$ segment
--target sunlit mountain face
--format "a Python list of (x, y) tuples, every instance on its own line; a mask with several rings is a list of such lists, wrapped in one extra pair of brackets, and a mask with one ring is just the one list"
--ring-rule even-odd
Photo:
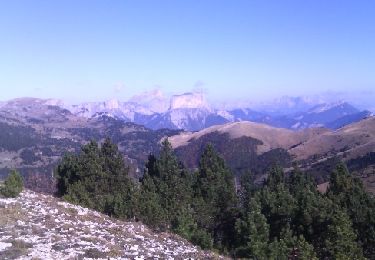
[[(242, 121), (258, 122), (272, 126), (296, 130), (313, 127), (324, 127), (335, 129), (360, 120), (371, 115), (370, 110), (360, 109), (350, 103), (343, 100), (329, 101), (321, 97), (291, 97), (285, 96), (266, 102), (250, 103), (234, 103), (224, 107), (211, 104), (202, 92), (194, 92), (175, 95), (168, 97), (159, 89), (138, 94), (126, 101), (115, 99), (98, 102), (89, 102), (72, 105), (64, 105), (62, 101), (54, 100), (42, 101), (68, 110), (73, 114), (80, 117), (91, 118), (106, 116), (142, 125), (152, 129), (160, 129), (165, 128), (192, 131), (198, 131), (210, 126)], [(6, 101), (1, 106), (10, 105)]]

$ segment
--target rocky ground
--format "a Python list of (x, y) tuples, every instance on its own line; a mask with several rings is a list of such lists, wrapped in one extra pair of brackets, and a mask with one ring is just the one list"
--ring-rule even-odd
[(167, 233), (155, 233), (140, 223), (134, 222), (126, 222), (110, 218), (94, 211), (61, 201), (53, 197), (26, 190), (16, 199), (6, 199), (0, 198), (0, 259), (112, 259), (217, 259), (222, 258), (212, 253), (203, 251), (178, 236)]

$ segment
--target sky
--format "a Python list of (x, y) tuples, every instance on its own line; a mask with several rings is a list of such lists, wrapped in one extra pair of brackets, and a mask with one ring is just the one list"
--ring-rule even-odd
[(29, 96), (45, 98), (58, 98), (73, 102), (106, 100), (114, 97), (125, 100), (138, 93), (155, 88), (159, 88), (169, 94), (203, 90), (214, 100), (225, 101), (239, 98), (252, 100), (272, 98), (283, 95), (311, 95), (325, 92), (353, 94), (369, 98), (375, 90), (375, 1), (315, 0), (294, 1), (288, 0), (225, 0), (192, 0), (188, 1), (162, 0), (114, 0), (108, 1), (78, 0), (51, 1), (47, 0), (0, 1), (0, 100)]

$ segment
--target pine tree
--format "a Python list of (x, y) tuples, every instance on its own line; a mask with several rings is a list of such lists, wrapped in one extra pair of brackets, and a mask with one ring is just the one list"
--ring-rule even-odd
[(337, 211), (333, 217), (332, 222), (328, 227), (327, 233), (326, 246), (328, 252), (328, 256), (332, 259), (349, 259), (347, 260), (356, 259), (364, 259), (362, 249), (357, 245), (356, 240), (356, 235), (352, 228), (352, 224), (349, 217), (345, 212), (341, 211)]
[(185, 236), (190, 236), (187, 232), (194, 224), (189, 220), (193, 216), (184, 216), (184, 213), (191, 214), (190, 204), (192, 195), (191, 184), (191, 175), (181, 168), (175, 155), (172, 146), (166, 138), (162, 143), (162, 147), (158, 158), (150, 154), (146, 167), (145, 175), (141, 181), (141, 197), (142, 203), (141, 219), (143, 219), (154, 227), (162, 230), (173, 229)]
[(0, 187), (0, 192), (3, 196), (15, 198), (16, 197), (22, 192), (23, 188), (23, 181), (21, 176), (17, 171), (13, 170), (9, 173), (9, 174), (7, 178), (5, 179), (3, 187)]
[(196, 178), (194, 204), (195, 212), (199, 227), (205, 229), (213, 237), (215, 246), (222, 249), (229, 247), (234, 233), (235, 218), (237, 205), (237, 198), (235, 190), (234, 179), (232, 174), (226, 166), (223, 159), (217, 154), (212, 145), (209, 144), (205, 149), (200, 159), (199, 168)]
[(139, 218), (146, 224), (156, 229), (163, 231), (167, 229), (169, 224), (167, 220), (167, 214), (166, 210), (162, 205), (162, 197), (158, 190), (157, 185), (161, 184), (155, 184), (154, 180), (148, 172), (146, 172), (143, 177), (141, 181), (141, 188), (139, 198)]
[(240, 207), (244, 213), (249, 211), (248, 207), (250, 204), (251, 199), (254, 195), (254, 194), (257, 189), (257, 188), (254, 183), (254, 175), (250, 172), (245, 172), (240, 178), (240, 184), (239, 193), (238, 195), (240, 199)]
[(270, 236), (271, 240), (279, 238), (282, 230), (291, 225), (292, 220), (296, 210), (296, 206), (297, 202), (293, 196), (290, 192), (285, 179), (284, 173), (282, 169), (278, 167), (274, 167), (270, 170), (269, 175), (264, 187), (261, 192), (256, 194), (262, 206), (262, 212), (266, 217), (270, 226)]
[(125, 165), (122, 154), (118, 150), (117, 146), (107, 139), (103, 143), (101, 147), (93, 140), (81, 148), (81, 153), (77, 155), (66, 155), (56, 169), (57, 187), (57, 195), (63, 197), (67, 200), (105, 213), (111, 216), (115, 216), (121, 218), (132, 218), (135, 214), (135, 188), (128, 176), (128, 169)]
[(275, 238), (273, 242), (269, 244), (268, 249), (268, 255), (266, 259), (272, 259), (283, 260), (281, 259), (290, 260), (317, 260), (316, 254), (315, 254), (313, 246), (306, 241), (302, 235), (298, 237), (294, 236), (292, 230), (287, 226), (282, 232), (279, 239)]
[(375, 258), (375, 200), (367, 193), (360, 180), (351, 176), (344, 164), (340, 164), (331, 175), (329, 188), (327, 192), (327, 197), (332, 200), (334, 204), (339, 206), (345, 209), (353, 224), (353, 228), (359, 236), (358, 237), (358, 242), (363, 248), (364, 255), (370, 259)]
[(245, 219), (244, 220), (238, 219), (236, 222), (236, 228), (237, 236), (240, 240), (240, 245), (237, 249), (237, 257), (251, 257), (255, 259), (266, 259), (268, 254), (269, 232), (269, 226), (265, 217), (261, 212), (261, 208), (259, 203), (255, 199), (251, 199), (248, 208), (249, 210)]

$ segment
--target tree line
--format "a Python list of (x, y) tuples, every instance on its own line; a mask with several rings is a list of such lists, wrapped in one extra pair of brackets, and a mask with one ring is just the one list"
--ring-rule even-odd
[(159, 156), (150, 155), (146, 164), (143, 177), (138, 182), (130, 179), (122, 155), (115, 144), (107, 139), (100, 145), (93, 141), (82, 147), (82, 151), (77, 155), (66, 155), (56, 169), (57, 187), (57, 195), (71, 202), (94, 209), (117, 218), (139, 220), (158, 231), (170, 231), (178, 234), (205, 249), (213, 249), (237, 258), (266, 259), (375, 259), (375, 200), (365, 190), (360, 180), (352, 177), (344, 165), (338, 165), (337, 169), (331, 173), (329, 189), (323, 194), (317, 191), (316, 184), (312, 178), (296, 168), (287, 176), (280, 167), (272, 167), (263, 185), (255, 185), (253, 175), (249, 172), (242, 175), (239, 186), (235, 184), (233, 175), (212, 145), (208, 145), (201, 155), (198, 169), (190, 171), (179, 162), (168, 140), (163, 141)]

